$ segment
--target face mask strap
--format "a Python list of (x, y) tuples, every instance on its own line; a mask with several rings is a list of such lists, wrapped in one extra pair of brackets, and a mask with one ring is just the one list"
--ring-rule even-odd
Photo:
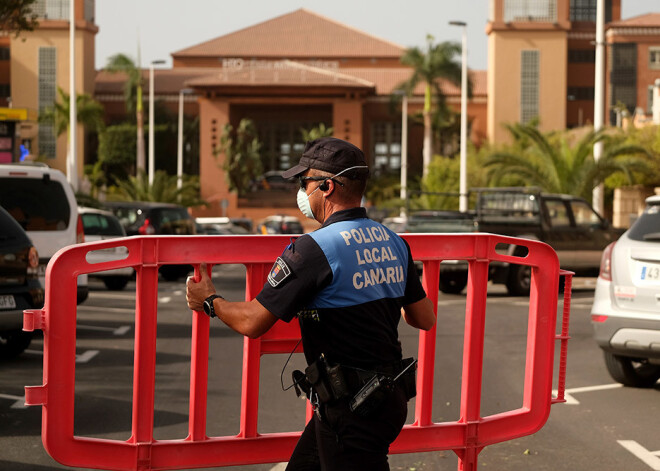
[(340, 172), (332, 176), (331, 178), (334, 178), (339, 176), (348, 171), (355, 169), (366, 169), (369, 167), (367, 166), (354, 166), (343, 170)]

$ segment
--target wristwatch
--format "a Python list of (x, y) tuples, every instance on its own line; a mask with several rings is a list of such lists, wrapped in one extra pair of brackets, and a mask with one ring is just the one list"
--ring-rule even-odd
[(213, 304), (215, 299), (218, 298), (225, 299), (221, 296), (216, 294), (212, 294), (204, 300), (203, 305), (203, 309), (206, 315), (207, 315), (212, 318), (217, 317), (214, 308), (214, 304)]

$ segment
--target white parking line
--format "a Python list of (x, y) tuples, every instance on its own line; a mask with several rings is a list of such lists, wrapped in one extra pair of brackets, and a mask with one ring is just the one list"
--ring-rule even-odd
[(170, 302), (172, 298), (168, 296), (164, 296), (166, 297), (162, 297), (158, 298), (158, 302), (161, 303), (168, 303)]
[(135, 291), (130, 290), (130, 291), (121, 292), (117, 292), (95, 291), (90, 294), (94, 298), (98, 298), (121, 299), (126, 299), (135, 298)]
[(114, 307), (94, 306), (89, 305), (85, 306), (80, 306), (77, 308), (83, 311), (92, 310), (107, 312), (113, 312), (134, 313), (136, 308), (120, 308)]
[[(80, 354), (76, 354), (76, 363), (86, 363), (96, 356), (100, 352), (97, 350), (87, 350)], [(43, 352), (36, 350), (28, 349), (23, 352), (25, 353), (35, 355), (43, 356)]]
[(96, 356), (99, 352), (98, 350), (87, 350), (81, 354), (77, 354), (76, 357), (76, 363), (86, 363)]
[(76, 329), (108, 332), (112, 332), (116, 336), (121, 336), (126, 334), (130, 330), (131, 326), (127, 325), (121, 326), (117, 328), (105, 327), (96, 326), (82, 325), (78, 324)]
[[(614, 384), (610, 384), (584, 387), (568, 389), (565, 390), (565, 404), (570, 405), (577, 405), (581, 403), (573, 397), (573, 394), (586, 392), (597, 391), (620, 388), (624, 386), (618, 382)], [(557, 396), (557, 390), (553, 390), (553, 396)]]
[(651, 452), (646, 449), (635, 441), (631, 440), (618, 440), (618, 443), (625, 448), (655, 471), (660, 471), (660, 451)]
[(28, 406), (25, 405), (25, 397), (23, 396), (16, 396), (5, 394), (0, 394), (0, 399), (5, 399), (17, 401), (9, 407), (15, 409), (26, 409)]

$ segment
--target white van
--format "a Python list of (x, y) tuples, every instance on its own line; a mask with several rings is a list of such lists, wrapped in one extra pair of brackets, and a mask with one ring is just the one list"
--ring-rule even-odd
[[(61, 248), (77, 243), (84, 242), (84, 235), (82, 222), (78, 214), (77, 203), (72, 189), (63, 173), (42, 163), (17, 163), (13, 164), (0, 164), (0, 204), (24, 229), (39, 253), (39, 276), (41, 283), (45, 288), (45, 271), (50, 258)], [(87, 275), (82, 275), (78, 277), (77, 298), (79, 304), (88, 297), (88, 284)]]

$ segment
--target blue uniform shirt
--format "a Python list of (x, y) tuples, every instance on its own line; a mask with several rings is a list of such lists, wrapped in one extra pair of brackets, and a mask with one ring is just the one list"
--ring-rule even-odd
[(367, 218), (365, 208), (354, 208), (335, 213), (328, 218), (321, 228), (312, 233), (303, 235), (290, 245), (277, 260), (257, 300), (272, 313), (287, 322), (297, 315), (300, 322), (305, 354), (308, 362), (314, 362), (322, 353), (332, 362), (367, 368), (392, 363), (401, 359), (401, 350), (397, 331), (401, 307), (421, 300), (425, 295), (411, 257), (407, 243), (396, 234), (382, 225)]

